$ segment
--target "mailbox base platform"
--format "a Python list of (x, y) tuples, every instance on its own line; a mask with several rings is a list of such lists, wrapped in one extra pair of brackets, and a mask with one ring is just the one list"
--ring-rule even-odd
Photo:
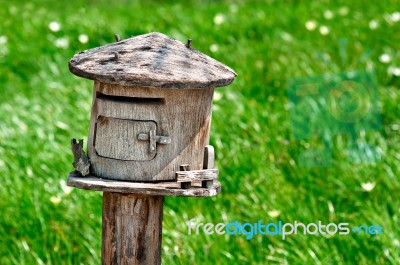
[(221, 183), (217, 180), (213, 180), (213, 184), (208, 187), (204, 187), (201, 182), (192, 182), (190, 188), (184, 189), (181, 186), (179, 182), (167, 182), (151, 183), (131, 182), (103, 179), (91, 175), (84, 177), (72, 172), (69, 176), (67, 184), (69, 186), (87, 190), (93, 190), (106, 192), (125, 193), (139, 195), (162, 196), (173, 196), (196, 197), (210, 197), (215, 196), (221, 192)]

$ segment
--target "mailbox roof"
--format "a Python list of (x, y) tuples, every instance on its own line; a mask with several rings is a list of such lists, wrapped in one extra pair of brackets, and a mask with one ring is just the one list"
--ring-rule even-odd
[(139, 86), (183, 89), (216, 87), (228, 85), (234, 80), (236, 74), (232, 69), (204, 54), (192, 48), (185, 47), (187, 46), (179, 41), (160, 33), (149, 33), (92, 49), (76, 54), (69, 63), (70, 71), (76, 75), (90, 79), (112, 84), (117, 84), (129, 86)]

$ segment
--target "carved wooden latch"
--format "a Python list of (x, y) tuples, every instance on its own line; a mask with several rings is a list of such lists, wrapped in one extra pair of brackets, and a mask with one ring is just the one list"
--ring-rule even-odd
[(167, 144), (171, 143), (171, 138), (168, 136), (162, 136), (156, 135), (156, 131), (155, 130), (151, 130), (147, 133), (142, 133), (138, 134), (138, 140), (145, 141), (149, 141), (149, 152), (152, 153), (157, 153), (156, 146), (157, 143), (162, 144)]

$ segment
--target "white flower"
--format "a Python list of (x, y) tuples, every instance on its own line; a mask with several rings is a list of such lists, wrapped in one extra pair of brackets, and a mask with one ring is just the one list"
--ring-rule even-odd
[(89, 39), (89, 37), (85, 34), (81, 34), (81, 36), (80, 34), (78, 38), (79, 42), (82, 42), (80, 43), (84, 44), (88, 43)]
[(386, 257), (390, 257), (390, 250), (388, 248), (384, 248), (384, 254)]
[(26, 170), (27, 176), (32, 177), (33, 176), (33, 172), (31, 167), (28, 166)]
[(328, 35), (330, 31), (328, 27), (323, 25), (321, 27), (320, 25), (319, 32), (323, 35)]
[(391, 21), (395, 23), (400, 21), (400, 12), (394, 12), (394, 13), (390, 15), (390, 17)]
[(390, 66), (387, 71), (389, 75), (390, 74), (391, 74), (395, 76), (400, 76), (400, 67), (398, 67)]
[(315, 30), (317, 26), (317, 22), (314, 20), (310, 20), (306, 22), (305, 25), (306, 29), (310, 31), (311, 31)]
[(65, 181), (66, 180), (60, 180), (60, 184), (61, 188), (63, 191), (65, 195), (69, 195), (72, 192), (73, 188), (69, 186), (68, 187)]
[(333, 12), (329, 10), (326, 10), (323, 15), (324, 15), (324, 18), (328, 20), (332, 19), (334, 16)]
[(54, 32), (58, 32), (61, 28), (61, 25), (57, 22), (53, 21), (48, 24), (50, 25), (48, 25), (50, 30)]
[(286, 32), (282, 32), (281, 35), (282, 39), (289, 42), (292, 41), (293, 37), (288, 33)]
[(349, 8), (345, 6), (341, 7), (338, 11), (341, 16), (346, 16), (349, 12)]
[(367, 183), (362, 183), (361, 186), (364, 191), (368, 192), (372, 191), (375, 187), (376, 184), (371, 182), (365, 182)]
[(4, 35), (0, 36), (0, 45), (3, 45), (7, 43), (8, 39), (8, 37)]
[(58, 205), (59, 205), (62, 199), (60, 198), (62, 197), (57, 196), (53, 196), (50, 198), (50, 202), (57, 206)]
[(68, 125), (60, 121), (55, 121), (55, 126), (61, 129), (66, 130), (69, 128)]
[(218, 101), (222, 99), (222, 94), (220, 92), (216, 91), (214, 93), (214, 98), (213, 99), (214, 101)]
[(384, 18), (387, 22), (387, 23), (391, 25), (400, 21), (400, 12), (395, 12), (391, 14), (384, 14)]
[(28, 244), (25, 240), (22, 240), (21, 243), (26, 252), (29, 252), (30, 250), (30, 248)]
[(389, 54), (383, 53), (385, 54), (381, 54), (379, 57), (379, 61), (383, 63), (389, 63), (391, 60), (391, 58)]
[(379, 25), (377, 21), (375, 20), (371, 20), (369, 23), (369, 27), (371, 30), (375, 30), (378, 26)]
[(54, 45), (59, 48), (68, 48), (69, 44), (69, 41), (67, 37), (62, 37), (60, 38), (59, 38), (54, 41)]
[(211, 44), (209, 48), (211, 52), (216, 52), (220, 49), (219, 48), (217, 44), (212, 44), (212, 46)]
[(278, 217), (281, 213), (281, 211), (275, 209), (267, 212), (270, 217), (274, 218)]
[(214, 22), (216, 25), (220, 25), (220, 24), (224, 23), (225, 19), (225, 16), (223, 14), (219, 13), (214, 17)]

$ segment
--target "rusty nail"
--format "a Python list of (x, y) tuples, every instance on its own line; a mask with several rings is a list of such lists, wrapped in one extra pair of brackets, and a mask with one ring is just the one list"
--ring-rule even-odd
[(116, 43), (117, 42), (121, 41), (121, 39), (119, 35), (120, 34), (116, 34), (114, 35), (115, 39)]
[(187, 48), (191, 48), (192, 40), (193, 39), (188, 39), (187, 42), (186, 46)]

